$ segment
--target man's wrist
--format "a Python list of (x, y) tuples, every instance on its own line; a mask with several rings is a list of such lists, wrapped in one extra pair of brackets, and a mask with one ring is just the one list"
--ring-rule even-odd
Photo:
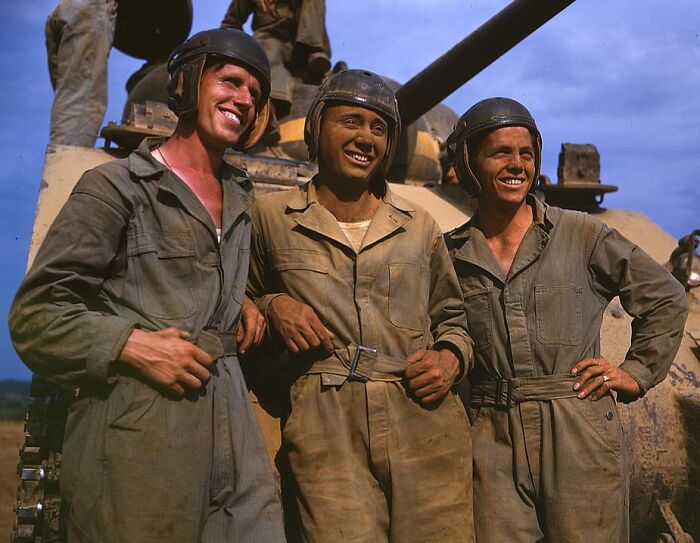
[(452, 354), (456, 358), (457, 362), (457, 368), (456, 373), (454, 379), (454, 383), (457, 383), (464, 379), (465, 373), (465, 364), (460, 350), (456, 346), (449, 342), (437, 342), (433, 348), (439, 352), (446, 351)]

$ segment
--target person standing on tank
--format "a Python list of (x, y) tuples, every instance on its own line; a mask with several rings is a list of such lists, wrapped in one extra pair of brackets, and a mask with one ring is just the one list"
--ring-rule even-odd
[(244, 298), (250, 242), (252, 185), (245, 172), (223, 162), (224, 151), (231, 146), (241, 150), (254, 144), (264, 126), (270, 86), (268, 58), (253, 38), (231, 28), (202, 31), (174, 50), (169, 61), (168, 104), (179, 117), (175, 134), (161, 145), (159, 140), (146, 139), (128, 158), (107, 163), (85, 173), (51, 227), (13, 303), (10, 316), (11, 337), (21, 358), (34, 372), (55, 381), (79, 386), (79, 397), (71, 406), (66, 425), (61, 486), (69, 542), (167, 542), (284, 541), (284, 532), (276, 486), (236, 355), (263, 337), (265, 320), (250, 301)]
[(260, 196), (254, 206), (249, 291), (268, 318), (270, 329), (281, 338), (290, 352), (294, 375), (290, 392), (291, 410), (283, 429), (283, 447), (294, 482), (294, 497), (300, 516), (302, 541), (473, 541), (469, 424), (463, 407), (451, 387), (471, 364), (472, 344), (467, 332), (460, 290), (440, 229), (428, 213), (394, 194), (385, 180), (398, 140), (400, 121), (395, 95), (378, 75), (363, 70), (351, 70), (329, 77), (319, 89), (306, 118), (305, 137), (311, 158), (318, 162), (318, 175), (300, 188)]
[(295, 84), (294, 77), (302, 77), (311, 82), (318, 83), (330, 69), (331, 48), (325, 24), (326, 0), (232, 0), (220, 26), (241, 29), (252, 13), (252, 26), (253, 34), (266, 51), (271, 62), (271, 96), (273, 107), (271, 122), (263, 139), (270, 144), (278, 143), (280, 136), (277, 120), (287, 116), (291, 108)]
[[(462, 116), (448, 141), (459, 183), (479, 202), (477, 212), (469, 222), (445, 236), (463, 292), (469, 332), (475, 343), (475, 363), (469, 375), (470, 395), (465, 399), (471, 420), (474, 455), (474, 503), (476, 538), (478, 542), (590, 541), (625, 542), (629, 540), (629, 469), (624, 438), (615, 399), (629, 402), (638, 399), (665, 377), (680, 345), (687, 312), (687, 300), (681, 284), (637, 246), (590, 215), (545, 205), (532, 193), (540, 172), (543, 141), (532, 116), (522, 104), (507, 98), (490, 98), (477, 103)], [(616, 295), (633, 319), (631, 345), (620, 366), (600, 356), (600, 328), (605, 308)]]

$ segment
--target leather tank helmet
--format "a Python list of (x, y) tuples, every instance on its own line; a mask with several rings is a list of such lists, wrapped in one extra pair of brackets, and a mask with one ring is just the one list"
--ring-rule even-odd
[(320, 128), (324, 110), (328, 105), (339, 104), (355, 105), (372, 110), (380, 114), (388, 124), (388, 130), (387, 149), (382, 161), (373, 176), (379, 183), (383, 183), (387, 173), (392, 163), (398, 142), (401, 127), (398, 103), (392, 90), (380, 76), (369, 71), (356, 69), (341, 72), (326, 79), (319, 88), (306, 117), (304, 132), (304, 137), (310, 160), (316, 160), (318, 152)]
[(482, 188), (469, 164), (469, 152), (476, 152), (475, 147), (487, 133), (503, 127), (520, 126), (527, 128), (531, 134), (535, 151), (535, 167), (534, 180), (530, 190), (535, 191), (540, 174), (542, 150), (542, 140), (541, 135), (531, 114), (522, 104), (509, 98), (496, 97), (483, 100), (475, 104), (463, 114), (447, 140), (447, 147), (450, 159), (455, 168), (455, 172), (460, 184), (471, 196), (478, 197), (482, 192)]
[(233, 147), (237, 150), (247, 149), (255, 145), (262, 135), (269, 118), (270, 66), (267, 54), (254, 38), (242, 31), (229, 28), (207, 30), (197, 33), (176, 48), (169, 57), (167, 68), (170, 77), (167, 86), (169, 108), (180, 118), (186, 117), (195, 113), (198, 105), (201, 78), (207, 59), (213, 57), (242, 66), (256, 78), (261, 88), (261, 97), (256, 106), (256, 116), (252, 124)]

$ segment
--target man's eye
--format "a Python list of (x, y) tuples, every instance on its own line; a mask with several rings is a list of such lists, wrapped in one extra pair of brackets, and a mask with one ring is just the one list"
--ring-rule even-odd
[(381, 124), (377, 124), (372, 126), (372, 132), (377, 135), (382, 135), (386, 134), (387, 130), (386, 126), (385, 126)]
[(352, 126), (357, 126), (358, 124), (357, 120), (355, 119), (350, 117), (345, 119), (345, 124)]

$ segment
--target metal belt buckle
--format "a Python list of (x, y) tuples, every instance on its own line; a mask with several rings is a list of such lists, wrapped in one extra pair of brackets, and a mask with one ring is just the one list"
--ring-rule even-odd
[(368, 378), (355, 373), (362, 352), (365, 351), (373, 354), (377, 354), (377, 349), (366, 347), (361, 345), (357, 345), (357, 348), (353, 358), (351, 364), (347, 379), (351, 381), (357, 381), (365, 383), (368, 381)]
[(503, 405), (501, 401), (501, 395), (503, 383), (506, 383), (506, 394), (505, 407), (509, 409), (513, 407), (512, 398), (513, 383), (512, 379), (506, 378), (499, 378), (496, 382), (496, 392), (495, 396), (496, 400), (496, 405)]

